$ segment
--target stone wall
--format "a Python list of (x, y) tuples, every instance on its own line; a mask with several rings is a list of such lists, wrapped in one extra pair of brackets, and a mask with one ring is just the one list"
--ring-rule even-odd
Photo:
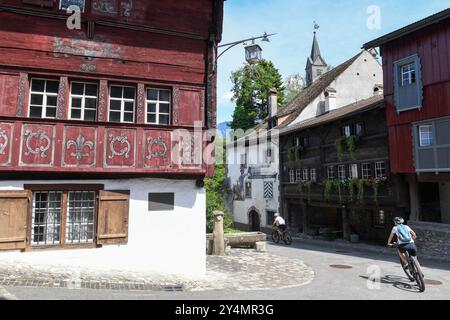
[(419, 257), (429, 258), (432, 259), (450, 261), (450, 224), (427, 223), (423, 222), (409, 222), (408, 224), (416, 233), (418, 237), (416, 242), (419, 250)]

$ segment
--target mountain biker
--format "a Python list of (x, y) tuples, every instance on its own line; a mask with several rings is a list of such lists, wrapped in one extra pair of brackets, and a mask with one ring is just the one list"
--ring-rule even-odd
[(402, 264), (403, 268), (406, 269), (408, 264), (405, 254), (408, 251), (411, 257), (417, 257), (417, 248), (415, 242), (417, 236), (415, 232), (408, 226), (404, 224), (404, 219), (399, 217), (395, 217), (394, 222), (395, 226), (393, 228), (388, 240), (388, 247), (392, 247), (392, 243), (394, 236), (397, 236), (398, 246), (398, 251)]
[(275, 218), (273, 225), (274, 227), (278, 227), (282, 232), (286, 231), (287, 227), (285, 221), (280, 215), (279, 213), (274, 214)]

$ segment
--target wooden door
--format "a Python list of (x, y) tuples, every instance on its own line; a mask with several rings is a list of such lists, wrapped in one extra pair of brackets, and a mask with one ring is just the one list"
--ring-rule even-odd
[(27, 223), (29, 208), (31, 201), (31, 191), (0, 191), (0, 250), (12, 250), (25, 249), (27, 245)]
[(130, 191), (99, 191), (99, 198), (98, 220), (97, 239), (97, 244), (126, 244), (128, 241), (128, 223), (129, 213)]

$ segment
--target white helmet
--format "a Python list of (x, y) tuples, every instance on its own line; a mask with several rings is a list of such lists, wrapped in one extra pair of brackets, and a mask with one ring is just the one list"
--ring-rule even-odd
[(397, 218), (394, 218), (394, 224), (396, 225), (400, 225), (405, 223), (403, 222), (405, 222), (403, 218), (399, 217), (395, 217)]
[(273, 216), (278, 217), (281, 215), (279, 213), (274, 213), (276, 214)]

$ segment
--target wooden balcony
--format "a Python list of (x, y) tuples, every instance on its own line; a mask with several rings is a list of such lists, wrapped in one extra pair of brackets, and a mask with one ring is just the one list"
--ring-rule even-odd
[(128, 125), (108, 123), (92, 123), (68, 121), (36, 121), (29, 119), (25, 121), (0, 120), (0, 172), (57, 172), (86, 173), (163, 174), (180, 174), (203, 175), (207, 173), (207, 167), (202, 158), (206, 145), (204, 131), (184, 130), (180, 133), (176, 127), (159, 127), (144, 125)]

